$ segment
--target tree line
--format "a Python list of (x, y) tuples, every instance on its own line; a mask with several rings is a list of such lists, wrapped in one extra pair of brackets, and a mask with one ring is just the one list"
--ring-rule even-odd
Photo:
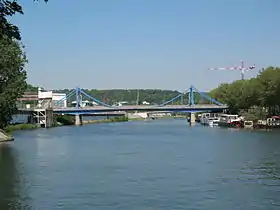
[[(149, 89), (109, 89), (105, 90), (91, 89), (83, 89), (87, 94), (104, 103), (111, 105), (117, 102), (124, 101), (129, 102), (127, 103), (133, 105), (137, 104), (142, 104), (145, 100), (151, 104), (161, 104), (181, 94), (181, 92), (174, 90)], [(182, 97), (178, 97), (177, 99), (169, 103), (175, 105), (184, 104), (188, 104), (189, 102), (188, 98), (188, 94), (184, 94)], [(209, 103), (209, 101), (201, 97), (198, 93), (194, 93), (194, 102), (197, 104), (205, 104)], [(53, 90), (53, 92), (62, 93), (69, 95), (74, 89), (59, 89), (57, 90)], [(26, 91), (31, 92), (35, 92), (39, 89), (29, 84)], [(76, 101), (75, 95), (74, 95), (67, 101)], [(90, 98), (84, 97), (83, 96), (83, 100), (87, 100), (91, 101)]]
[(280, 67), (268, 67), (260, 72), (255, 78), (244, 80), (238, 80), (232, 83), (228, 84), (221, 84), (215, 89), (211, 91), (210, 95), (220, 101), (228, 105), (231, 113), (247, 114), (251, 115), (251, 118), (263, 118), (268, 117), (272, 115), (280, 115)]
[(23, 46), (20, 42), (21, 38), (20, 33), (18, 27), (14, 25), (9, 22), (8, 18), (16, 14), (23, 14), (22, 7), (15, 1), (10, 1), (0, 0), (0, 129), (6, 126), (10, 120), (12, 115), (16, 110), (16, 101), (18, 97), (22, 94), (26, 87), (26, 76), (25, 65), (27, 61), (26, 56), (23, 50)]

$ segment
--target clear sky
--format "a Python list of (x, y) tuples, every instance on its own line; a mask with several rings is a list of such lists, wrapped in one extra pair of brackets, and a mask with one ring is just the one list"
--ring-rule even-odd
[(210, 71), (206, 68), (215, 67), (225, 67), (239, 64), (242, 58), (247, 65), (256, 64), (257, 70), (246, 74), (247, 78), (256, 75), (258, 70), (269, 65), (280, 65), (280, 11), (280, 0), (236, 0), (232, 1), (222, 0), (49, 0), (48, 4), (42, 3), (35, 3), (31, 0), (21, 0), (26, 15), (13, 18), (13, 22), (20, 25), (24, 42), (29, 61), (28, 68), (28, 82), (51, 89), (60, 88), (73, 88), (77, 86), (84, 88), (108, 89), (115, 88), (155, 88), (179, 90), (187, 89), (192, 84), (202, 91), (208, 90), (223, 82), (229, 82), (240, 78), (240, 71)]

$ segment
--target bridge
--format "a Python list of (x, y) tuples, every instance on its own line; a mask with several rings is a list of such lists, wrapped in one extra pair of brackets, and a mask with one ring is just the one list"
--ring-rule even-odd
[(220, 111), (224, 110), (228, 108), (226, 105), (195, 105), (191, 106), (185, 105), (176, 105), (158, 106), (137, 105), (133, 106), (129, 106), (111, 107), (102, 106), (86, 107), (85, 107), (77, 109), (76, 107), (58, 108), (54, 108), (53, 111), (54, 113), (65, 114), (73, 115), (80, 114), (99, 113), (99, 112), (103, 113), (116, 112), (130, 112), (137, 111), (154, 112), (158, 111), (179, 112), (186, 112), (190, 113), (195, 112), (209, 112)]
[[(128, 112), (133, 112), (137, 111), (141, 112), (160, 112), (164, 111), (169, 112), (181, 112), (190, 113), (191, 122), (195, 120), (194, 113), (201, 112), (221, 112), (227, 109), (228, 106), (212, 98), (208, 95), (200, 91), (196, 88), (194, 86), (190, 86), (190, 88), (174, 97), (160, 104), (156, 105), (145, 105), (115, 106), (107, 104), (86, 93), (83, 89), (79, 88), (74, 89), (63, 98), (58, 101), (54, 102), (51, 100), (43, 101), (39, 102), (40, 106), (38, 106), (32, 109), (18, 109), (22, 112), (36, 112), (38, 119), (43, 117), (45, 121), (45, 125), (47, 128), (47, 118), (53, 119), (52, 118), (53, 113), (57, 114), (76, 115), (76, 124), (78, 125), (82, 123), (82, 115), (123, 115)], [(75, 95), (76, 101), (76, 107), (62, 107), (58, 105), (64, 101), (74, 97)], [(94, 106), (82, 107), (82, 95), (99, 105)], [(195, 99), (194, 95), (195, 93), (201, 97), (209, 102), (209, 104), (194, 104)], [(169, 105), (186, 95), (188, 99), (188, 104), (174, 105)], [(51, 114), (47, 114), (47, 110), (51, 110)]]

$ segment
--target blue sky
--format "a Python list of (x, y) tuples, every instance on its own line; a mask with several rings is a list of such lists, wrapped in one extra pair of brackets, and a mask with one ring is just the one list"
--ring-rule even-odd
[[(276, 0), (237, 0), (233, 1), (217, 0), (57, 0), (50, 0), (49, 4), (41, 3), (34, 3), (30, 0), (21, 0), (26, 15), (14, 17), (12, 21), (20, 26), (29, 61), (28, 66), (28, 81), (33, 84), (42, 86), (49, 89), (62, 88), (73, 88), (77, 86), (84, 88), (109, 89), (114, 88), (156, 88), (178, 90), (186, 89), (192, 84), (202, 91), (208, 90), (223, 82), (230, 82), (240, 78), (240, 71), (208, 71), (209, 67), (225, 67), (239, 64), (242, 58), (247, 65), (256, 64), (258, 69), (271, 65), (280, 65), (279, 53), (280, 45), (280, 28), (279, 24), (280, 16), (280, 2)], [(256, 75), (258, 70), (245, 74), (247, 78)]]

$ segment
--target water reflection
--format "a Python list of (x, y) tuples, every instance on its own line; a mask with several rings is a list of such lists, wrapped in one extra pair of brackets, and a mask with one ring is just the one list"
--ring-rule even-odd
[(37, 158), (42, 159), (53, 159), (57, 160), (58, 158), (60, 159), (66, 156), (68, 152), (68, 139), (64, 137), (71, 135), (72, 134), (63, 133), (63, 135), (56, 135), (52, 133), (45, 131), (43, 134), (43, 132), (38, 134), (34, 139), (36, 140), (37, 148), (34, 148), (37, 153)]
[(28, 200), (27, 192), (22, 187), (22, 182), (21, 171), (19, 171), (20, 167), (17, 161), (18, 160), (16, 152), (14, 148), (9, 144), (0, 144), (0, 210), (12, 210), (27, 209), (31, 209), (27, 202)]

